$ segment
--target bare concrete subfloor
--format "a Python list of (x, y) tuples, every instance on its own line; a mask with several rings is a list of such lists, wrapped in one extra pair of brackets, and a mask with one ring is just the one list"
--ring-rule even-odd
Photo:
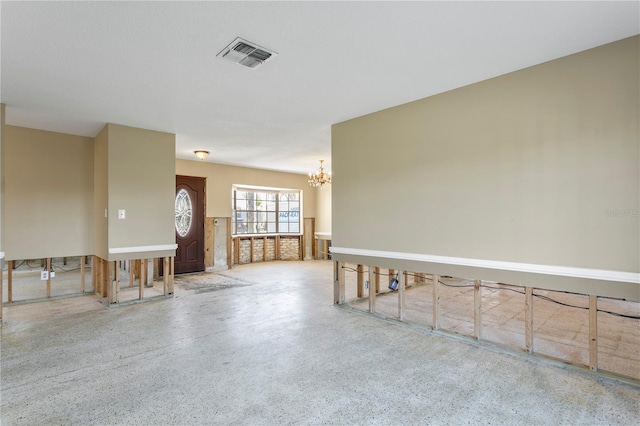
[(640, 389), (533, 360), (485, 349), (332, 306), (332, 263), (325, 261), (277, 262), (239, 266), (229, 271), (177, 277), (175, 298), (107, 309), (92, 296), (4, 307), (1, 355), (1, 424), (36, 424), (389, 424), (635, 424), (640, 416)]

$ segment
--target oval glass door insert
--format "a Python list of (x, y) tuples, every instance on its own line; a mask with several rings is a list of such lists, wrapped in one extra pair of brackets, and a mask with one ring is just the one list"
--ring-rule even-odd
[(176, 195), (175, 206), (175, 224), (177, 233), (180, 237), (184, 237), (188, 234), (192, 220), (192, 204), (191, 199), (188, 193), (185, 189), (180, 189)]

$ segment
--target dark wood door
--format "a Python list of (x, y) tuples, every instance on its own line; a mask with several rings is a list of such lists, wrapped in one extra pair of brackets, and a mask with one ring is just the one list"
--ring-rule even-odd
[(177, 248), (174, 266), (174, 273), (178, 274), (183, 273), (205, 271), (204, 254), (205, 190), (205, 178), (184, 176), (176, 176), (176, 197), (175, 201), (176, 209), (176, 238)]

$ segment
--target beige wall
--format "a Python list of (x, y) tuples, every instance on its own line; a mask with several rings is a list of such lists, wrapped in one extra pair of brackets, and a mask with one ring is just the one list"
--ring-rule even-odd
[(331, 212), (332, 206), (331, 202), (332, 198), (332, 185), (328, 184), (324, 188), (316, 190), (317, 194), (316, 199), (316, 207), (317, 215), (316, 213), (315, 231), (319, 233), (331, 233)]
[(6, 255), (8, 260), (81, 255), (90, 254), (93, 250), (93, 142), (90, 138), (5, 125), (5, 226), (4, 230)]
[(233, 184), (294, 189), (303, 189), (303, 217), (316, 217), (316, 202), (315, 189), (309, 186), (307, 182), (308, 177), (303, 175), (216, 164), (197, 160), (193, 161), (187, 160), (175, 160), (176, 175), (207, 177), (206, 202), (206, 217), (231, 217), (231, 194)]
[(639, 126), (639, 40), (638, 36), (432, 97), (334, 125), (332, 131), (333, 197), (333, 245), (340, 247), (623, 271), (639, 272), (640, 205)]
[(94, 162), (93, 166), (94, 186), (94, 211), (93, 215), (94, 225), (94, 254), (104, 259), (108, 259), (108, 214), (105, 214), (105, 210), (108, 210), (108, 126), (105, 126), (94, 139)]
[[(112, 124), (108, 124), (108, 243), (109, 249), (148, 246), (158, 246), (175, 244), (174, 226), (175, 222), (174, 198), (175, 194), (175, 135), (167, 133)], [(114, 260), (139, 256), (139, 254), (125, 255), (116, 255), (110, 254), (109, 259)], [(118, 219), (118, 212), (121, 208), (125, 210), (126, 219)], [(154, 256), (175, 255), (174, 249), (171, 253), (158, 253)]]

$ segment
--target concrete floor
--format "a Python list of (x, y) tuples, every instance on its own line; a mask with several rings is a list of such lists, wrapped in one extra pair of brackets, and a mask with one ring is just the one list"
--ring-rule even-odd
[(242, 265), (229, 271), (177, 277), (175, 298), (107, 309), (92, 296), (5, 307), (2, 330), (1, 365), (1, 424), (32, 424), (415, 424), (635, 424), (640, 416), (640, 389), (535, 360), (481, 348), (332, 306), (332, 264), (323, 260)]

